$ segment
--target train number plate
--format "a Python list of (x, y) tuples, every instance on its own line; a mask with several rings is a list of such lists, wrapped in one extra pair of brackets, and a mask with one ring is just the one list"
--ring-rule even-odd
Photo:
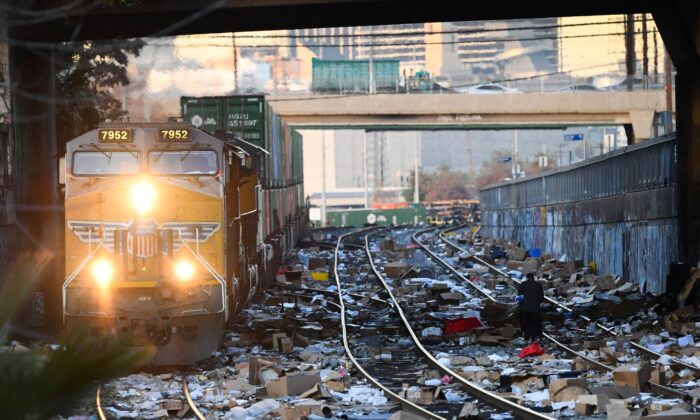
[(159, 134), (159, 141), (169, 142), (190, 141), (190, 129), (167, 129), (163, 128), (158, 130)]
[(99, 129), (98, 132), (98, 140), (101, 142), (132, 142), (133, 140), (132, 129)]

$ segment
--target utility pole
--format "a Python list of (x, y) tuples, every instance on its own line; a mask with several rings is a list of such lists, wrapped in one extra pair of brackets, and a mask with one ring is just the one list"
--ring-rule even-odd
[(634, 27), (634, 14), (626, 14), (625, 35), (626, 66), (627, 84), (627, 90), (632, 92), (633, 88), (634, 78), (636, 71), (636, 57), (635, 50)]
[(648, 86), (649, 64), (648, 55), (648, 48), (647, 25), (647, 14), (643, 12), (642, 17), (642, 39), (643, 43), (642, 47), (643, 53), (643, 79), (644, 87), (647, 88)]
[(472, 198), (475, 198), (476, 194), (475, 187), (475, 183), (473, 167), (472, 146), (470, 132), (466, 131), (467, 142), (468, 164), (469, 189)]
[(658, 83), (658, 50), (657, 31), (655, 27), (653, 30), (653, 37), (654, 59), (654, 63), (653, 61), (654, 69), (654, 79), (653, 79), (655, 84)]
[(232, 43), (233, 59), (234, 83), (234, 91), (237, 91), (239, 86), (238, 79), (238, 61), (237, 57), (238, 53), (236, 41), (235, 32), (231, 32)]
[(326, 162), (325, 139), (325, 130), (321, 130), (322, 150), (322, 191), (321, 214), (321, 225), (322, 227), (326, 226)]
[(418, 131), (415, 131), (415, 135), (414, 144), (415, 145), (414, 156), (414, 203), (420, 203), (419, 184), (419, 157), (420, 139), (420, 135)]
[(363, 158), (364, 180), (364, 198), (365, 208), (370, 208), (369, 199), (369, 174), (367, 161), (368, 157), (367, 140), (367, 130), (363, 130)]

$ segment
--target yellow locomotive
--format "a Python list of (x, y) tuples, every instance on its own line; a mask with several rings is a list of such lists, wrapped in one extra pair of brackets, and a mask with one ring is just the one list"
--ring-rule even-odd
[(64, 321), (67, 329), (83, 328), (99, 340), (122, 339), (136, 340), (137, 344), (158, 348), (151, 363), (155, 365), (180, 365), (193, 363), (210, 355), (219, 346), (227, 319), (258, 286), (259, 252), (264, 245), (256, 230), (259, 222), (256, 202), (259, 186), (256, 162), (256, 147), (242, 141), (224, 141), (182, 123), (154, 124), (115, 123), (103, 125), (68, 142), (65, 170), (65, 258), (66, 276), (62, 288)]

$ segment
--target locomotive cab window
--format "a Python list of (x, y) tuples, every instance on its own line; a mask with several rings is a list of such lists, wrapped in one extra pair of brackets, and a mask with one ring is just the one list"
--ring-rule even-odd
[(138, 155), (132, 152), (114, 151), (86, 151), (84, 152), (76, 152), (73, 154), (72, 173), (78, 176), (95, 176), (110, 175), (135, 174), (139, 172), (139, 160)]
[(183, 150), (181, 151), (153, 151), (149, 153), (149, 162), (151, 172), (155, 174), (168, 175), (216, 175), (218, 169), (216, 152), (209, 150)]

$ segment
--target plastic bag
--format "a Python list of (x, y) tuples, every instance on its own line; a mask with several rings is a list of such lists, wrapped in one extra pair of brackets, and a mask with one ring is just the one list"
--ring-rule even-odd
[(520, 359), (531, 356), (539, 356), (545, 353), (544, 349), (542, 349), (537, 343), (533, 343), (523, 348), (518, 355)]

